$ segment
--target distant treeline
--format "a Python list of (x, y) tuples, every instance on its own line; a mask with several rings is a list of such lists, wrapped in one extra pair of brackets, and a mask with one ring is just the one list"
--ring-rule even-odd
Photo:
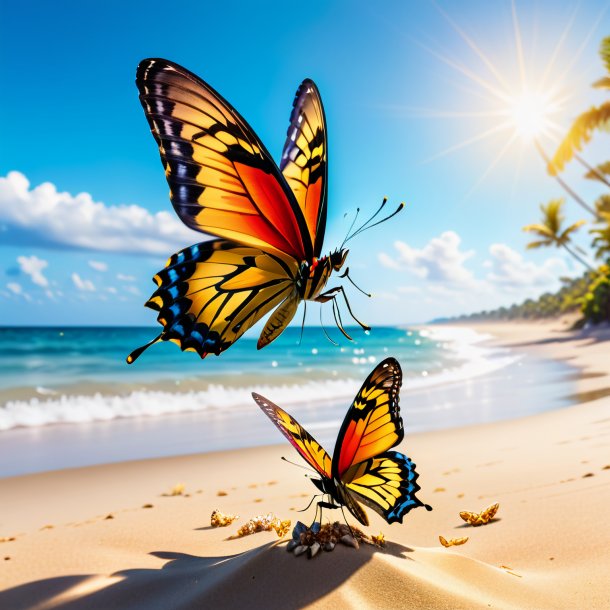
[(537, 299), (528, 299), (521, 303), (489, 311), (483, 311), (457, 317), (435, 320), (439, 322), (443, 321), (486, 320), (513, 320), (517, 319), (530, 320), (556, 317), (566, 313), (579, 311), (583, 314), (582, 323), (588, 322), (597, 323), (610, 320), (610, 266), (602, 265), (597, 269), (587, 272), (582, 276), (574, 279), (570, 278), (562, 278), (563, 287), (556, 293), (545, 293)]

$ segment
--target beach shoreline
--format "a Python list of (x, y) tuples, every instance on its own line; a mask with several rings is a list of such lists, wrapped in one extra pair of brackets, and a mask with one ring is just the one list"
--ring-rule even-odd
[[(314, 510), (299, 514), (315, 490), (297, 468), (281, 461), (279, 457), (297, 458), (289, 444), (94, 466), (0, 479), (0, 496), (3, 500), (0, 516), (0, 608), (196, 608), (201, 606), (287, 608), (315, 607), (512, 608), (605, 608), (610, 602), (606, 579), (610, 564), (603, 532), (610, 495), (610, 466), (608, 456), (610, 429), (610, 331), (568, 332), (562, 320), (542, 323), (495, 323), (465, 324), (495, 337), (491, 343), (566, 362), (582, 370), (576, 381), (575, 405), (516, 419), (412, 434), (406, 424), (406, 439), (400, 447), (418, 466), (421, 499), (434, 507), (432, 513), (415, 509), (402, 524), (389, 526), (369, 510), (372, 535), (382, 531), (389, 542), (385, 550), (339, 548), (312, 561), (288, 555), (273, 533), (262, 533), (234, 540), (227, 540), (247, 518), (273, 511), (281, 519), (311, 519)], [(496, 521), (478, 528), (465, 526), (457, 514), (462, 510), (480, 510), (496, 502), (501, 504)], [(242, 516), (229, 528), (209, 529), (209, 516), (214, 509)], [(442, 548), (437, 536), (471, 538), (462, 547)], [(167, 496), (178, 483), (185, 485), (185, 493)]]

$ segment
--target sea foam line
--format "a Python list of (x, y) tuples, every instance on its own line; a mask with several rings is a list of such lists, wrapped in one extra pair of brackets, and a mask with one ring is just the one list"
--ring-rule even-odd
[[(363, 381), (346, 378), (320, 381), (311, 381), (303, 384), (263, 385), (248, 387), (234, 387), (219, 385), (210, 385), (204, 390), (185, 392), (174, 392), (151, 390), (140, 390), (122, 395), (109, 395), (97, 393), (90, 395), (63, 395), (51, 398), (8, 401), (0, 410), (0, 431), (18, 427), (32, 427), (63, 423), (81, 423), (111, 420), (117, 418), (156, 416), (178, 413), (236, 408), (250, 408), (253, 404), (250, 392), (255, 391), (264, 395), (283, 407), (320, 402), (332, 402), (345, 401), (346, 409)], [(504, 348), (489, 347), (480, 344), (490, 338), (467, 328), (455, 327), (429, 327), (419, 331), (419, 335), (443, 345), (460, 364), (439, 373), (429, 375), (418, 372), (417, 376), (409, 376), (409, 371), (404, 371), (403, 393), (445, 383), (459, 382), (493, 372), (517, 361), (521, 357)]]

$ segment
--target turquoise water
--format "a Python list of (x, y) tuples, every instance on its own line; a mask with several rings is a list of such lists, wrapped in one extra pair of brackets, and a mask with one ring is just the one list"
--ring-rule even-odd
[(61, 386), (94, 382), (105, 384), (193, 379), (235, 385), (239, 377), (258, 376), (262, 374), (279, 384), (286, 377), (313, 375), (331, 378), (366, 375), (375, 363), (392, 354), (402, 362), (405, 376), (421, 376), (423, 371), (433, 375), (457, 360), (455, 351), (439, 346), (438, 340), (420, 336), (419, 332), (395, 328), (376, 328), (367, 335), (359, 328), (347, 329), (355, 341), (350, 342), (340, 336), (335, 337), (340, 346), (331, 345), (318, 327), (305, 328), (300, 344), (300, 328), (289, 328), (271, 345), (260, 351), (256, 349), (256, 337), (244, 337), (219, 357), (212, 355), (202, 361), (197, 354), (181, 351), (174, 344), (166, 343), (152, 346), (132, 365), (126, 365), (125, 356), (136, 347), (149, 341), (157, 332), (151, 328), (0, 328), (0, 390), (18, 387), (36, 387), (53, 390)]
[(354, 343), (337, 337), (338, 347), (328, 342), (319, 328), (307, 328), (299, 345), (300, 329), (288, 329), (274, 344), (257, 352), (255, 337), (245, 337), (219, 357), (211, 356), (202, 361), (196, 354), (182, 353), (174, 344), (153, 345), (134, 365), (127, 365), (124, 358), (132, 349), (148, 341), (155, 330), (139, 328), (0, 328), (0, 477), (91, 464), (281, 443), (285, 440), (254, 404), (250, 393), (255, 390), (287, 410), (330, 450), (349, 404), (373, 367), (389, 355), (398, 359), (404, 372), (400, 403), (407, 436), (415, 432), (514, 418), (566, 406), (575, 390), (573, 370), (567, 365), (488, 345), (485, 336), (464, 327), (431, 326), (425, 329), (375, 328), (368, 336), (359, 329), (349, 329), (355, 339)]

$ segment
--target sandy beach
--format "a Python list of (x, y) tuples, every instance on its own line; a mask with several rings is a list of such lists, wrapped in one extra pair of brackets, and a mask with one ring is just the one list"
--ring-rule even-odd
[[(407, 437), (400, 448), (413, 459), (421, 476), (419, 498), (433, 506), (434, 511), (412, 510), (403, 523), (390, 526), (370, 511), (370, 534), (384, 533), (387, 543), (384, 549), (363, 545), (357, 551), (342, 545), (311, 560), (286, 553), (286, 542), (271, 531), (229, 540), (248, 518), (270, 512), (283, 519), (311, 521), (314, 509), (299, 514), (316, 490), (301, 470), (280, 460), (281, 456), (299, 460), (288, 444), (216, 453), (119, 463), (0, 479), (0, 609), (234, 608), (606, 608), (610, 606), (607, 507), (610, 503), (610, 330), (569, 332), (564, 321), (537, 323), (488, 323), (475, 326), (502, 345), (569, 362), (581, 370), (574, 406), (508, 421), (410, 435), (407, 402), (401, 402)], [(498, 501), (498, 517), (486, 526), (472, 527), (460, 520), (459, 511), (478, 511)], [(240, 519), (227, 528), (210, 528), (212, 510), (240, 514)], [(469, 536), (467, 544), (446, 549), (440, 545), (438, 535), (450, 538)], [(177, 484), (185, 485), (181, 495), (169, 495)]]

